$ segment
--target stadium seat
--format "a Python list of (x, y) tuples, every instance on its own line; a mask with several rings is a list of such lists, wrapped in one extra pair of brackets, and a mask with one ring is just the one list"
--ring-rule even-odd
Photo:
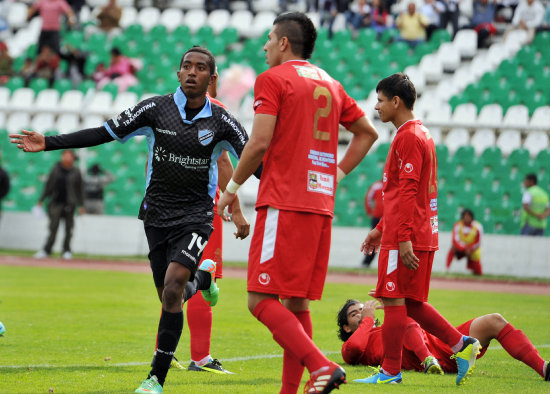
[(272, 27), (273, 21), (277, 15), (273, 12), (269, 11), (263, 11), (257, 13), (252, 22), (248, 35), (250, 37), (260, 37), (268, 30)]
[(526, 44), (528, 36), (526, 31), (521, 29), (517, 29), (509, 32), (506, 36), (504, 41), (504, 45), (508, 48), (510, 52), (515, 53), (525, 44)]
[(541, 170), (543, 171), (545, 175), (550, 176), (550, 149), (546, 148), (545, 150), (542, 150), (538, 153), (534, 163), (535, 167), (536, 168), (540, 171)]
[(99, 91), (94, 94), (89, 103), (82, 108), (89, 114), (103, 115), (108, 116), (112, 114), (113, 110), (112, 105), (113, 99), (111, 94), (107, 92), (103, 91)]
[(477, 129), (472, 137), (471, 142), (475, 149), (477, 154), (480, 154), (488, 148), (494, 146), (496, 141), (495, 134), (493, 129)]
[(207, 15), (204, 9), (193, 9), (189, 11), (184, 15), (184, 24), (188, 26), (192, 33), (197, 32), (199, 28), (205, 25), (207, 20)]
[(466, 104), (461, 104), (456, 107), (451, 118), (451, 123), (455, 125), (459, 125), (465, 127), (474, 127), (476, 124), (477, 113), (477, 109), (475, 105), (471, 103), (464, 103)]
[(228, 10), (222, 9), (218, 9), (211, 12), (208, 16), (207, 23), (213, 30), (216, 35), (220, 33), (225, 28), (229, 25), (231, 15)]
[(474, 82), (475, 78), (474, 74), (470, 70), (470, 66), (460, 66), (455, 72), (452, 77), (453, 84), (457, 89), (461, 90), (471, 83)]
[(29, 128), (31, 121), (29, 112), (13, 112), (9, 114), (6, 123), (6, 130), (10, 133), (18, 133), (24, 128)]
[(0, 87), (0, 107), (2, 110), (7, 109), (10, 98), (10, 90), (6, 87)]
[(404, 71), (409, 77), (415, 86), (418, 95), (422, 94), (425, 88), (426, 84), (426, 78), (423, 72), (419, 68), (418, 66), (414, 65), (412, 66), (408, 66)]
[(27, 14), (28, 6), (22, 2), (11, 2), (8, 6), (7, 24), (9, 28), (13, 30), (17, 30), (23, 27), (27, 24)]
[(130, 92), (123, 92), (119, 93), (113, 103), (113, 108), (115, 112), (121, 112), (136, 105), (138, 101), (138, 97), (136, 93)]
[(517, 130), (503, 130), (497, 139), (496, 145), (500, 148), (504, 156), (508, 156), (515, 150), (521, 148), (521, 133)]
[(448, 124), (450, 120), (451, 116), (451, 106), (448, 104), (443, 104), (445, 105), (435, 107), (428, 111), (426, 118), (426, 124), (430, 127), (433, 125), (439, 126), (443, 125), (444, 126)]
[(448, 102), (452, 97), (458, 93), (460, 89), (455, 85), (452, 79), (444, 79), (437, 84), (436, 91), (436, 95), (443, 101)]
[(28, 88), (21, 88), (14, 91), (12, 95), (9, 103), (8, 108), (11, 111), (24, 111), (28, 112), (32, 111), (33, 104), (35, 95), (35, 93), (32, 89)]
[(162, 25), (166, 27), (169, 33), (173, 31), (182, 23), (183, 17), (183, 13), (180, 9), (174, 8), (167, 8), (161, 14), (158, 22)]
[(470, 138), (468, 130), (464, 128), (452, 128), (446, 136), (445, 143), (448, 147), (451, 154), (453, 154), (461, 147), (463, 147), (469, 144), (469, 140)]
[(186, 10), (191, 10), (200, 9), (204, 8), (204, 1), (202, 0), (172, 0), (172, 6), (178, 8), (180, 8)]
[(115, 83), (109, 82), (111, 83), (107, 83), (102, 89), (103, 92), (108, 92), (111, 96), (113, 100), (117, 97), (118, 91), (118, 85), (115, 84)]
[(59, 112), (62, 113), (76, 113), (74, 114), (80, 113), (83, 103), (84, 98), (84, 94), (79, 90), (69, 90), (62, 95), (59, 101)]
[(41, 91), (40, 91), (36, 97), (36, 100), (34, 106), (34, 110), (37, 112), (55, 112), (58, 110), (59, 92), (53, 89), (46, 89)]
[(550, 106), (543, 106), (536, 109), (533, 114), (530, 120), (529, 125), (533, 128), (539, 128), (544, 130), (548, 130), (550, 115)]
[(482, 107), (478, 117), (477, 122), (478, 126), (485, 127), (493, 127), (495, 128), (500, 126), (502, 122), (503, 114), (502, 107), (498, 104), (490, 104)]
[(29, 83), (29, 88), (33, 90), (36, 94), (42, 90), (47, 89), (49, 86), (49, 81), (43, 78), (33, 78)]
[(137, 21), (143, 28), (145, 32), (149, 32), (152, 28), (154, 26), (159, 22), (160, 16), (160, 9), (153, 7), (143, 7), (139, 12), (137, 17)]
[(473, 30), (468, 29), (464, 29), (457, 32), (454, 38), (453, 43), (458, 50), (462, 58), (472, 58), (476, 55), (477, 51), (477, 33)]
[(459, 51), (457, 47), (452, 43), (446, 42), (441, 44), (438, 50), (437, 54), (442, 64), (444, 72), (453, 72), (460, 66), (461, 60), (461, 56)]
[(99, 115), (88, 115), (84, 117), (80, 126), (81, 129), (95, 128), (100, 127), (105, 123), (105, 121), (103, 117)]
[(523, 105), (514, 105), (507, 110), (502, 122), (502, 128), (525, 128), (529, 123), (529, 111), (527, 107)]
[(129, 7), (125, 7), (122, 9), (122, 13), (121, 18), (119, 24), (121, 28), (125, 29), (129, 26), (133, 24), (137, 23), (138, 12), (136, 8), (135, 8), (131, 6)]
[(78, 115), (74, 114), (64, 113), (59, 116), (57, 120), (55, 125), (55, 129), (60, 133), (58, 134), (63, 134), (76, 131), (80, 129)]
[(443, 75), (443, 67), (442, 63), (440, 59), (437, 55), (433, 54), (429, 54), (424, 56), (420, 62), (419, 67), (420, 71), (422, 71), (425, 77), (427, 83), (436, 83), (440, 81)]
[(31, 130), (44, 134), (47, 130), (52, 130), (55, 126), (55, 115), (52, 113), (37, 113), (32, 119), (30, 126)]
[(548, 148), (549, 144), (549, 139), (547, 131), (531, 131), (527, 133), (527, 136), (524, 142), (523, 147), (529, 151), (531, 157), (535, 157), (539, 152)]
[(69, 79), (63, 78), (59, 78), (58, 80), (57, 78), (53, 85), (53, 89), (57, 90), (58, 91), (60, 96), (61, 96), (67, 91), (72, 89), (72, 83)]

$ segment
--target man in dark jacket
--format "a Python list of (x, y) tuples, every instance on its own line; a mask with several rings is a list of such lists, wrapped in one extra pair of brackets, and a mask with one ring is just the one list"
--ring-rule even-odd
[(45, 198), (49, 198), (48, 208), (49, 224), (49, 234), (43, 249), (37, 252), (34, 257), (39, 258), (48, 257), (51, 253), (60, 221), (64, 219), (65, 225), (65, 237), (63, 245), (63, 252), (62, 257), (69, 260), (72, 256), (70, 246), (74, 221), (75, 208), (79, 206), (79, 213), (83, 215), (84, 187), (82, 177), (79, 169), (74, 166), (75, 158), (74, 152), (70, 150), (63, 150), (60, 162), (56, 163), (50, 172), (43, 192), (37, 204), (41, 206)]

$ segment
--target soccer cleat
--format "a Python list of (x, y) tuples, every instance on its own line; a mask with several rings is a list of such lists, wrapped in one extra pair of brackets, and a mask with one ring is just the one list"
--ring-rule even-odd
[(428, 356), (421, 364), (424, 368), (424, 373), (429, 374), (438, 374), (443, 375), (444, 373), (438, 361), (435, 357), (431, 356)]
[(34, 258), (36, 259), (40, 259), (44, 258), (49, 257), (49, 254), (47, 253), (43, 250), (40, 250), (34, 254), (33, 257)]
[(185, 367), (180, 364), (176, 357), (173, 357), (170, 364), (170, 368), (182, 370), (185, 370)]
[(205, 290), (201, 290), (204, 299), (209, 306), (214, 306), (217, 304), (219, 295), (219, 288), (215, 282), (216, 262), (209, 259), (205, 259), (199, 267), (199, 270), (207, 272), (211, 275), (211, 283), (209, 289)]
[(225, 369), (224, 369), (221, 363), (218, 359), (213, 359), (206, 364), (201, 366), (198, 365), (192, 360), (187, 369), (189, 371), (206, 372), (210, 372), (218, 374), (235, 374)]
[(65, 251), (62, 255), (62, 259), (67, 260), (71, 260), (72, 258), (72, 253), (69, 251)]
[(3, 336), (6, 331), (5, 327), (2, 323), (1, 321), (0, 324), (0, 336)]
[(550, 361), (546, 361), (546, 366), (545, 381), (550, 381)]
[(154, 394), (163, 393), (163, 389), (162, 387), (158, 382), (158, 381), (157, 377), (153, 375), (149, 378), (143, 381), (139, 388), (135, 390), (135, 393), (149, 394), (153, 393)]
[(457, 364), (458, 372), (456, 380), (456, 384), (459, 385), (464, 383), (468, 377), (468, 376), (472, 374), (475, 367), (475, 362), (477, 357), (480, 353), (481, 346), (478, 340), (472, 337), (464, 336), (463, 339), (463, 345), (462, 349), (458, 352), (451, 356), (451, 358), (456, 360)]
[(340, 385), (347, 383), (345, 370), (339, 365), (335, 363), (332, 363), (328, 366), (326, 366), (312, 373), (309, 380), (304, 387), (304, 393), (310, 394), (317, 393), (325, 394), (329, 393), (333, 390), (339, 388)]
[(402, 377), (401, 372), (394, 376), (386, 374), (380, 370), (379, 372), (369, 377), (362, 379), (357, 379), (353, 381), (359, 383), (376, 384), (397, 384), (402, 383)]

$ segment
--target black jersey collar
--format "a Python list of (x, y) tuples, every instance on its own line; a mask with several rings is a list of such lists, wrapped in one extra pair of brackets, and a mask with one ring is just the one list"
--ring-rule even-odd
[(181, 88), (180, 85), (174, 95), (174, 101), (177, 106), (181, 116), (184, 123), (190, 124), (197, 120), (201, 118), (207, 118), (212, 116), (211, 103), (207, 95), (206, 97), (206, 102), (204, 106), (200, 112), (190, 121), (186, 119), (186, 115), (185, 108), (187, 102), (187, 98)]

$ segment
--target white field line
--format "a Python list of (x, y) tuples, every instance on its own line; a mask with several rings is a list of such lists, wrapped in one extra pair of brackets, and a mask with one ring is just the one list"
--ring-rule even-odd
[[(106, 362), (103, 364), (83, 364), (61, 365), (42, 364), (30, 365), (0, 365), (0, 369), (45, 368), (55, 369), (56, 368), (79, 368), (110, 367), (138, 366), (151, 364), (148, 362), (138, 362), (112, 363)], [(283, 354), (265, 354), (263, 355), (255, 355), (239, 357), (227, 358), (220, 359), (224, 362), (251, 361), (252, 360), (267, 359), (282, 358)], [(340, 354), (340, 351), (322, 351), (326, 355)], [(535, 346), (537, 349), (546, 348), (550, 348), (550, 344), (544, 344)], [(492, 346), (487, 349), (490, 350), (503, 350), (503, 348), (499, 346)]]

